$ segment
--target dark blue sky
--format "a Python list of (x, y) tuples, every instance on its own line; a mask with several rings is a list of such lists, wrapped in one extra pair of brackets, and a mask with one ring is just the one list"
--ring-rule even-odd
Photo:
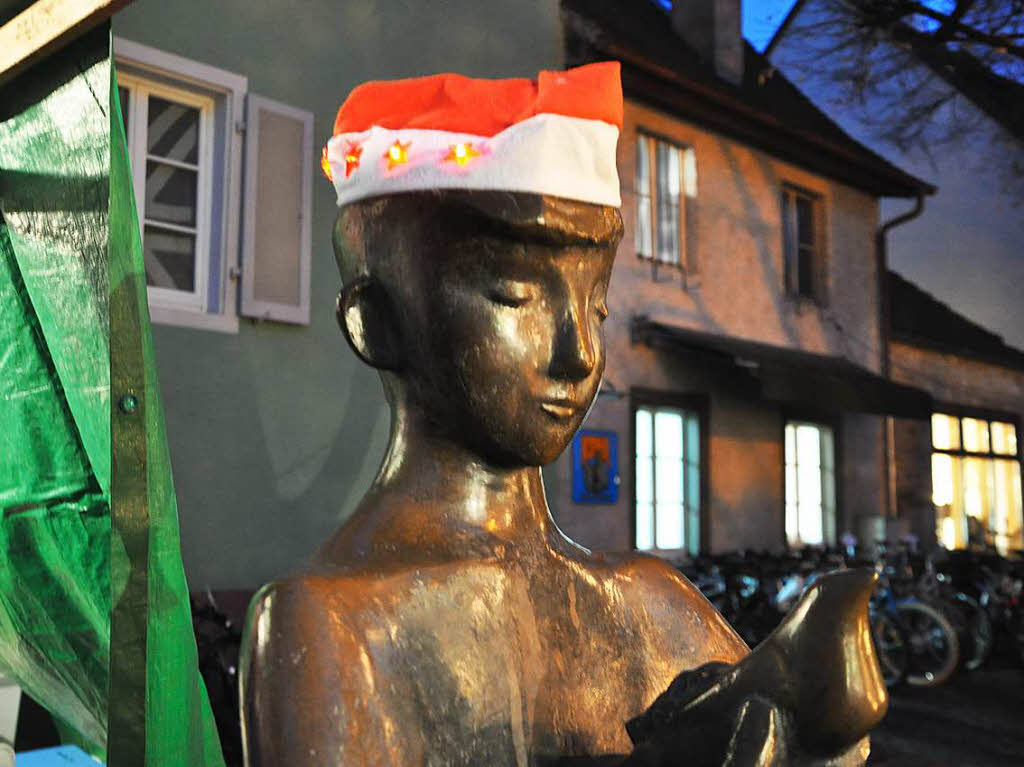
[(794, 4), (796, 0), (747, 0), (743, 4), (743, 35), (759, 50), (763, 50), (780, 24)]

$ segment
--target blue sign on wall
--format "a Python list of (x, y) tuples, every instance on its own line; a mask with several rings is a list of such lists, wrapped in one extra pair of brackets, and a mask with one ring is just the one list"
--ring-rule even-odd
[(611, 431), (581, 430), (574, 438), (572, 445), (573, 467), (573, 501), (582, 504), (615, 504), (618, 500), (619, 484), (617, 434)]

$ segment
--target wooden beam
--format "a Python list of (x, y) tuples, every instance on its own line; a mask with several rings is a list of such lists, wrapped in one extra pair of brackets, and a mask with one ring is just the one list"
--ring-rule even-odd
[(0, 86), (4, 83), (51, 52), (59, 48), (107, 19), (132, 0), (38, 0), (0, 28)]

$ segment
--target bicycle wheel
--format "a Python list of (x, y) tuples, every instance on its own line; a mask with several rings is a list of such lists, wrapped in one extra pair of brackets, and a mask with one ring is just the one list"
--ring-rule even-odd
[(909, 641), (899, 621), (887, 613), (880, 612), (870, 615), (870, 625), (874, 644), (884, 682), (888, 688), (894, 687), (904, 682), (908, 673), (910, 658)]
[(994, 634), (991, 620), (985, 609), (973, 598), (961, 592), (949, 598), (951, 609), (964, 619), (963, 632), (960, 636), (962, 663), (967, 670), (974, 670), (981, 667), (987, 660), (992, 652), (994, 641)]
[(944, 615), (938, 610), (922, 602), (908, 601), (897, 604), (896, 609), (909, 641), (910, 661), (906, 682), (916, 686), (937, 686), (948, 680), (958, 666), (960, 651), (956, 631)]

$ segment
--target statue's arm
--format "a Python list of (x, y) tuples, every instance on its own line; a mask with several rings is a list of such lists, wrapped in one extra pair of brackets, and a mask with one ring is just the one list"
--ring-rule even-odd
[(246, 767), (357, 767), (368, 766), (395, 767), (420, 764), (415, 754), (411, 754), (386, 725), (389, 718), (387, 697), (375, 688), (373, 664), (361, 638), (347, 624), (343, 616), (329, 614), (320, 595), (305, 581), (266, 585), (254, 598), (246, 623), (240, 662), (240, 688), (243, 745)]

